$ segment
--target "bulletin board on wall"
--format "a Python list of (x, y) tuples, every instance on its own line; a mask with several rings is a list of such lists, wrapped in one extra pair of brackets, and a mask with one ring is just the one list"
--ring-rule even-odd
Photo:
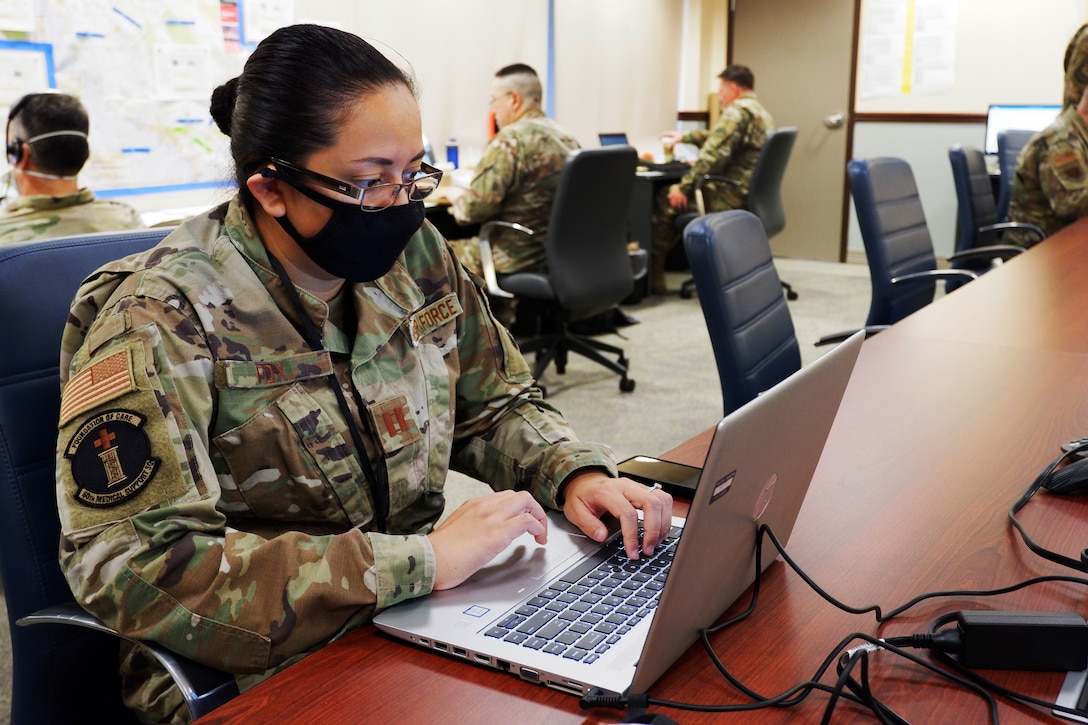
[(1060, 103), (1062, 90), (1062, 65), (1065, 48), (1077, 28), (1088, 20), (1088, 3), (1083, 0), (1047, 0), (1046, 4), (1026, 3), (1021, 0), (862, 0), (861, 7), (855, 111), (860, 114), (985, 114), (990, 104), (1021, 104)]
[(89, 113), (91, 157), (80, 176), (80, 182), (103, 197), (216, 187), (230, 183), (228, 140), (217, 128), (208, 111), (211, 90), (239, 73), (249, 53), (261, 38), (293, 18), (293, 0), (11, 0), (0, 4), (0, 111), (5, 113), (22, 95), (52, 89), (79, 97)]

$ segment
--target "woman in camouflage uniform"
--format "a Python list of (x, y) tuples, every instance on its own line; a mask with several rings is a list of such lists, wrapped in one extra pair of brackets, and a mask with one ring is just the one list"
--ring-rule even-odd
[[(650, 551), (670, 526), (671, 499), (661, 492), (619, 477), (607, 447), (579, 442), (559, 412), (544, 402), (520, 353), (435, 229), (424, 221), (422, 200), (441, 176), (423, 163), (420, 111), (409, 79), (374, 48), (348, 32), (302, 25), (277, 30), (254, 51), (240, 77), (215, 90), (211, 113), (230, 139), (239, 187), (236, 199), (186, 222), (151, 251), (107, 265), (88, 278), (77, 295), (63, 341), (63, 395), (57, 458), (58, 498), (63, 533), (61, 565), (80, 604), (131, 637), (153, 640), (191, 659), (237, 674), (243, 688), (305, 655), (396, 602), (459, 584), (523, 534), (546, 538), (544, 507), (557, 508), (595, 540), (605, 537), (604, 514), (620, 518), (629, 556)], [(177, 689), (133, 647), (123, 661), (127, 702), (148, 722), (187, 720)], [(451, 467), (488, 482), (496, 492), (468, 502), (436, 528)], [(644, 512), (647, 535), (638, 541), (637, 508)]]

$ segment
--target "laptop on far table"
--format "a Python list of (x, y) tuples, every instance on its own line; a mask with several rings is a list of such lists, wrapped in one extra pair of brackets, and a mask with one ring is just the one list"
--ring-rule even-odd
[(629, 145), (627, 134), (624, 132), (609, 132), (605, 133), (598, 133), (600, 146), (623, 145)]
[[(860, 351), (864, 333), (859, 333), (718, 423), (686, 521), (674, 517), (673, 536), (651, 557), (642, 557), (647, 570), (626, 559), (618, 534), (599, 545), (572, 527), (559, 512), (549, 512), (549, 542), (542, 547), (527, 535), (518, 538), (497, 558), (458, 587), (396, 605), (378, 614), (373, 623), (381, 630), (420, 646), (507, 672), (578, 696), (594, 691), (610, 694), (645, 692), (754, 581), (756, 533), (760, 523), (769, 525), (783, 545), (788, 541)], [(765, 542), (762, 560), (764, 569), (776, 558), (772, 543)]]

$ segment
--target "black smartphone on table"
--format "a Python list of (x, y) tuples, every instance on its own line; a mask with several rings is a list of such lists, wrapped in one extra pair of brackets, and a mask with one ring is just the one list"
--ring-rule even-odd
[(691, 499), (698, 484), (702, 468), (645, 456), (635, 456), (618, 463), (618, 470), (621, 475), (648, 485), (658, 484), (675, 498)]

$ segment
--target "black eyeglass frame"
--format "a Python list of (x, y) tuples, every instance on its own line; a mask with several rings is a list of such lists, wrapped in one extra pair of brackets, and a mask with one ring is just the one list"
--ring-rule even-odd
[[(409, 182), (377, 184), (364, 188), (307, 169), (278, 158), (270, 158), (271, 162), (284, 171), (302, 176), (314, 182), (321, 187), (358, 200), (362, 212), (377, 212), (392, 206), (402, 190), (407, 190), (409, 201), (421, 201), (431, 194), (439, 185), (443, 177), (443, 171), (422, 161), (420, 171), (413, 173), (413, 177)], [(389, 203), (383, 206), (365, 206), (366, 193), (374, 190), (391, 191)], [(417, 196), (412, 195), (418, 191), (416, 184), (428, 178), (434, 179), (434, 187)]]

